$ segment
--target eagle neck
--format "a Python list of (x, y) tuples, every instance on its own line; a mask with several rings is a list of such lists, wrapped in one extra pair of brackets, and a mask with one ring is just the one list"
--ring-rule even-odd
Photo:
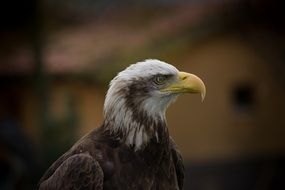
[(141, 150), (147, 147), (151, 143), (163, 143), (168, 142), (169, 136), (168, 127), (167, 129), (165, 117), (160, 115), (150, 115), (144, 111), (136, 110), (128, 108), (125, 108), (125, 110), (120, 110), (120, 113), (124, 113), (124, 117), (120, 114), (106, 114), (103, 125), (103, 127), (112, 137), (121, 142), (125, 144), (136, 151)]
[(104, 106), (104, 128), (114, 137), (129, 146), (134, 148), (134, 150), (139, 150), (145, 148), (150, 141), (162, 142), (162, 138), (169, 138), (168, 130), (166, 126), (165, 110), (170, 103), (174, 100), (176, 96), (170, 96), (165, 98), (153, 96), (149, 94), (149, 89), (144, 89), (146, 88), (139, 85), (142, 83), (136, 82), (129, 84), (130, 80), (120, 84), (116, 79), (110, 87), (106, 95)]

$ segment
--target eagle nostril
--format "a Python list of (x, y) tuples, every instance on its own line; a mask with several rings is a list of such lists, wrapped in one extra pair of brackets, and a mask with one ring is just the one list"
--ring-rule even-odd
[(187, 76), (183, 76), (185, 77), (182, 77), (182, 81), (183, 80), (187, 79)]

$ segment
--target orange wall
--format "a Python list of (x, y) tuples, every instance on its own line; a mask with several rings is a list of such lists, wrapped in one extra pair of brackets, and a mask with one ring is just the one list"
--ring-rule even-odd
[[(207, 88), (207, 95), (204, 103), (201, 103), (199, 95), (184, 95), (179, 98), (176, 103), (169, 108), (167, 115), (170, 131), (183, 155), (185, 160), (203, 160), (233, 158), (264, 154), (283, 152), (285, 149), (285, 143), (284, 139), (285, 133), (285, 122), (284, 118), (285, 108), (285, 101), (283, 100), (285, 93), (280, 87), (269, 64), (264, 61), (248, 46), (246, 42), (233, 35), (231, 36), (224, 36), (213, 39), (194, 48), (188, 48), (186, 55), (176, 62), (172, 63), (182, 70), (196, 74), (204, 80)], [(51, 102), (50, 107), (52, 117), (57, 118), (64, 117), (66, 111), (65, 99), (67, 95), (75, 100), (75, 105), (77, 109), (79, 119), (78, 138), (94, 128), (99, 126), (102, 121), (102, 113), (105, 91), (107, 90), (92, 84), (85, 84), (82, 82), (56, 82), (52, 84), (50, 98)], [(238, 113), (234, 108), (231, 97), (232, 89), (240, 82), (247, 82), (252, 83), (256, 91), (256, 99), (257, 103), (254, 110), (249, 113)], [(39, 132), (39, 128), (36, 128), (35, 107), (34, 98), (30, 93), (26, 93), (26, 100), (23, 104), (22, 118), (29, 133), (34, 137)]]
[[(168, 113), (169, 126), (173, 135), (183, 154), (185, 159), (192, 160), (202, 160), (231, 158), (284, 152), (285, 148), (285, 122), (284, 117), (285, 109), (284, 92), (278, 83), (277, 79), (274, 75), (269, 63), (267, 63), (250, 48), (247, 43), (240, 38), (234, 35), (232, 36), (225, 36), (212, 40), (193, 49), (189, 49), (189, 53), (182, 63), (181, 69), (194, 73), (201, 77), (205, 82), (207, 89), (207, 93), (205, 101), (202, 105), (198, 96), (184, 95), (171, 107)], [(255, 90), (256, 104), (255, 109), (247, 113), (240, 113), (236, 111), (231, 98), (233, 88), (241, 82), (251, 83)]]

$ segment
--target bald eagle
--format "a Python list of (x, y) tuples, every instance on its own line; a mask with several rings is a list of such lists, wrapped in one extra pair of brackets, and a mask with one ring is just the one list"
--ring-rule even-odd
[(172, 138), (170, 137), (166, 123), (165, 112), (167, 108), (177, 97), (180, 93), (201, 93), (203, 100), (206, 92), (205, 86), (201, 79), (192, 74), (178, 71), (174, 66), (158, 60), (150, 59), (131, 65), (121, 72), (111, 81), (106, 96), (104, 107), (104, 119), (102, 125), (92, 131), (81, 139), (69, 150), (53, 163), (40, 180), (38, 185), (38, 189), (43, 190), (68, 190), (72, 189), (113, 190), (142, 189), (171, 190), (177, 190), (182, 189), (184, 176), (184, 168), (182, 158)]

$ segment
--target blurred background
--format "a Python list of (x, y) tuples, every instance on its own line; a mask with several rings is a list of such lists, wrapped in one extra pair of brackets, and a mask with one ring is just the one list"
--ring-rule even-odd
[(4, 0), (0, 7), (0, 140), (0, 190), (33, 189), (45, 170), (63, 153), (84, 134), (96, 127), (102, 122), (102, 109), (108, 82), (121, 70), (130, 64), (149, 58), (160, 59), (174, 65), (179, 69), (196, 74), (203, 79), (207, 87), (206, 101), (202, 105), (199, 96), (191, 95), (181, 96), (176, 103), (169, 108), (167, 115), (170, 131), (183, 155), (186, 168), (185, 190), (266, 190), (285, 189), (285, 9), (283, 1), (255, 0), (143, 0), (132, 1), (75, 0), (64, 1), (60, 0)]

